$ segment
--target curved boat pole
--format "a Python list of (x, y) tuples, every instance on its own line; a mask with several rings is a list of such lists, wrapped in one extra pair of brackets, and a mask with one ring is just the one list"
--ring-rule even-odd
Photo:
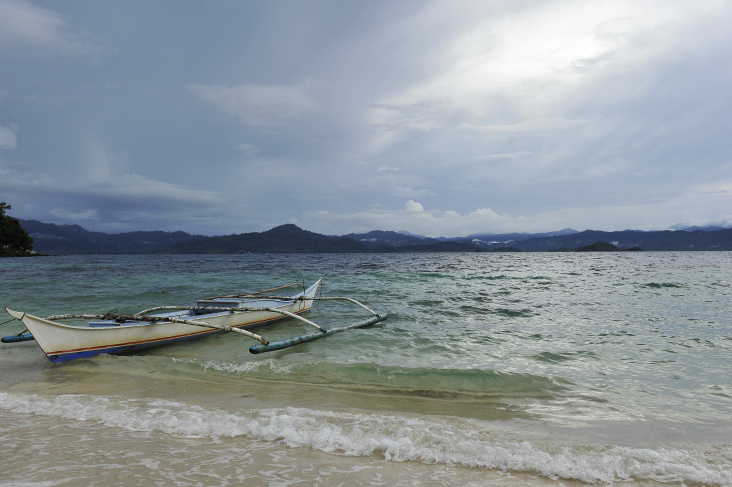
[[(55, 315), (44, 318), (50, 321), (56, 320), (79, 319), (95, 320), (93, 319), (109, 320), (147, 322), (154, 324), (158, 322), (171, 322), (203, 327), (241, 334), (259, 341), (262, 345), (255, 345), (249, 348), (251, 353), (258, 353), (286, 348), (302, 343), (315, 340), (331, 334), (355, 328), (365, 327), (387, 319), (388, 314), (379, 314), (354, 299), (346, 297), (309, 297), (301, 296), (297, 298), (273, 296), (256, 296), (262, 299), (272, 299), (292, 302), (297, 301), (317, 301), (336, 300), (347, 301), (357, 305), (372, 314), (371, 318), (355, 324), (325, 329), (313, 322), (294, 313), (277, 308), (259, 307), (217, 307), (195, 306), (163, 306), (147, 309), (133, 315), (99, 314), (73, 314)], [(149, 316), (149, 313), (163, 310), (195, 310), (219, 312), (241, 312), (264, 311), (280, 314), (300, 321), (317, 329), (318, 333), (300, 335), (271, 343), (261, 336), (239, 328), (196, 320), (189, 320), (166, 316)], [(25, 313), (11, 312), (7, 310), (10, 314), (21, 321)]]
[(134, 314), (136, 320), (148, 320), (152, 318), (144, 315), (151, 312), (165, 310), (192, 310), (215, 311), (245, 312), (260, 311), (264, 311), (277, 313), (299, 320), (320, 330), (323, 330), (319, 325), (296, 314), (276, 308), (256, 307), (211, 307), (189, 306), (162, 306), (145, 310), (135, 315)]
[(103, 315), (85, 314), (68, 314), (64, 315), (58, 315), (50, 316), (44, 319), (50, 321), (72, 319), (85, 319), (89, 320), (98, 319), (114, 319), (134, 321), (144, 320), (149, 321), (153, 324), (157, 322), (170, 322), (210, 328), (230, 332), (238, 333), (254, 339), (264, 344), (269, 344), (267, 340), (260, 336), (245, 330), (224, 325), (215, 324), (194, 320), (187, 320), (171, 317), (143, 317), (136, 315), (111, 315), (107, 314)]

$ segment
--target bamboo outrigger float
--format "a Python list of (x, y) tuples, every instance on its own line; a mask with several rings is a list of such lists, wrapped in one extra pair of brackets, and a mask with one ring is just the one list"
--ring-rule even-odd
[[(132, 315), (108, 314), (72, 314), (58, 315), (41, 318), (6, 308), (7, 312), (26, 326), (26, 331), (1, 339), (6, 343), (35, 340), (51, 362), (60, 363), (79, 358), (90, 357), (104, 353), (111, 354), (124, 354), (147, 348), (157, 347), (176, 342), (196, 339), (213, 333), (232, 332), (244, 335), (260, 342), (249, 349), (253, 354), (283, 349), (350, 329), (368, 326), (387, 319), (387, 314), (379, 314), (351, 298), (339, 297), (315, 297), (322, 280), (321, 278), (303, 292), (287, 297), (260, 295), (264, 293), (292, 286), (283, 286), (253, 294), (222, 296), (199, 300), (196, 306), (162, 306), (148, 309)], [(372, 314), (371, 318), (354, 324), (337, 327), (325, 328), (299, 315), (311, 310), (313, 301), (337, 300), (354, 303)], [(315, 328), (316, 332), (272, 342), (248, 330), (284, 318), (292, 318)], [(93, 320), (82, 326), (60, 323), (64, 320)]]

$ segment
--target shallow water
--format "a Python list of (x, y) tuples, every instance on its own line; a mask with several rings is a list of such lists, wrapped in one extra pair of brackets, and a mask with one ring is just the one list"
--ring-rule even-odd
[[(436, 485), (669, 483), (691, 485), (732, 485), (732, 328), (729, 317), (732, 289), (732, 252), (684, 253), (652, 252), (584, 254), (522, 253), (186, 256), (74, 256), (0, 260), (0, 304), (42, 316), (68, 312), (132, 312), (161, 304), (191, 304), (200, 297), (271, 288), (281, 284), (324, 277), (324, 296), (351, 296), (390, 317), (386, 322), (269, 354), (249, 355), (250, 340), (231, 333), (127, 356), (102, 356), (52, 366), (34, 342), (0, 345), (0, 440), (4, 446), (0, 482), (8, 486), (26, 483), (109, 485), (135, 480), (162, 485)], [(309, 318), (327, 327), (365, 319), (361, 309), (328, 302), (315, 307)], [(282, 322), (258, 331), (269, 338), (280, 338), (306, 331), (298, 323)], [(21, 331), (15, 321), (1, 326), (2, 335)]]

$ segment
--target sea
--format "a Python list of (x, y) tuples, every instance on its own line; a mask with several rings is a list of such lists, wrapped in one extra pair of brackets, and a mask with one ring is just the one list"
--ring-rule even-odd
[[(275, 352), (253, 355), (248, 350), (255, 341), (231, 332), (124, 356), (105, 355), (52, 365), (34, 341), (0, 345), (0, 486), (231, 486), (508, 486), (647, 485), (732, 486), (732, 252), (468, 253), (170, 255), (100, 255), (0, 259), (0, 305), (41, 316), (64, 313), (134, 312), (157, 305), (192, 305), (200, 298), (263, 290), (296, 282), (309, 284), (323, 277), (322, 296), (348, 296), (389, 317), (386, 321)], [(326, 328), (360, 322), (370, 314), (348, 302), (319, 301), (306, 317)], [(305, 333), (308, 326), (291, 320), (256, 329), (270, 341)], [(0, 335), (18, 334), (24, 327), (2, 312)]]

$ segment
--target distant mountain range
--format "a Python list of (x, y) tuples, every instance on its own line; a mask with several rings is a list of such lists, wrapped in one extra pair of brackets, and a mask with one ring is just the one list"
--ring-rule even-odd
[[(708, 230), (696, 228), (689, 230), (643, 231), (630, 230), (611, 232), (589, 230), (580, 232), (570, 229), (549, 233), (482, 234), (456, 238), (429, 238), (400, 232), (378, 231), (340, 236), (329, 236), (307, 231), (291, 224), (282, 225), (266, 231), (214, 237), (190, 234), (183, 232), (144, 231), (113, 234), (88, 231), (77, 225), (58, 225), (29, 220), (20, 220), (21, 226), (34, 238), (34, 249), (36, 253), (53, 255), (74, 254), (168, 253), (216, 254), (282, 252), (350, 253), (359, 252), (463, 252), (486, 251), (527, 251), (538, 252), (577, 249), (583, 247), (600, 250), (639, 248), (643, 250), (732, 250), (732, 229), (726, 228)], [(591, 247), (598, 242), (604, 242), (612, 245)]]
[(33, 220), (25, 220), (19, 219), (21, 225), (30, 235), (34, 241), (33, 248), (35, 252), (43, 254), (102, 254), (125, 253), (149, 253), (179, 243), (196, 241), (207, 237), (181, 232), (145, 231), (110, 234), (99, 232), (90, 232), (77, 225), (61, 225), (45, 223)]

